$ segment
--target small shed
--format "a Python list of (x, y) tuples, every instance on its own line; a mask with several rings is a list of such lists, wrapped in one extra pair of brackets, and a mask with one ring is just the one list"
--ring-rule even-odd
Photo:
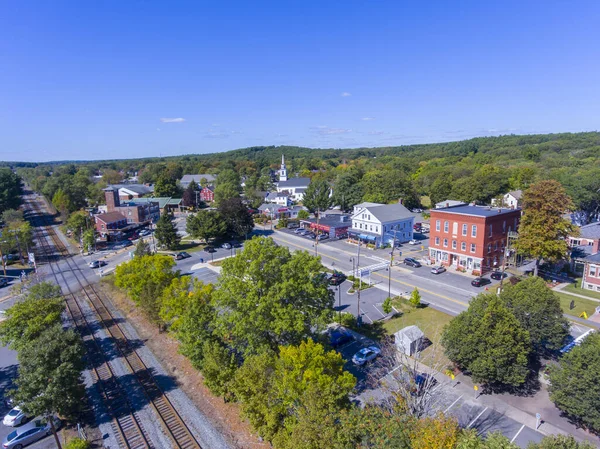
[(424, 334), (416, 325), (412, 325), (397, 331), (394, 335), (396, 348), (406, 355), (411, 356), (417, 352), (423, 343)]

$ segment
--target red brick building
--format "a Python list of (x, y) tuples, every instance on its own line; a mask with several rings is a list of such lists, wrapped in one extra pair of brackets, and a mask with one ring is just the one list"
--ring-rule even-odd
[(509, 232), (517, 230), (521, 214), (521, 209), (514, 209), (465, 205), (457, 206), (431, 210), (430, 227), (430, 241), (429, 256), (432, 263), (439, 264), (475, 275), (480, 275), (502, 266)]
[(212, 186), (206, 186), (201, 189), (200, 194), (200, 198), (203, 202), (210, 203), (214, 201), (214, 187)]
[(581, 226), (579, 236), (569, 238), (569, 242), (572, 249), (572, 257), (576, 272), (581, 272), (582, 276), (581, 288), (600, 292), (600, 222), (596, 222), (587, 225)]
[(113, 233), (122, 229), (127, 226), (127, 220), (125, 216), (118, 212), (107, 212), (109, 213), (100, 214), (95, 216), (95, 225), (97, 232), (103, 235)]
[(118, 189), (109, 186), (108, 188), (104, 189), (107, 208), (107, 212), (117, 212), (121, 214), (125, 217), (128, 224), (139, 224), (158, 220), (160, 216), (160, 211), (159, 202), (150, 200), (148, 202), (138, 203), (131, 201), (121, 201)]

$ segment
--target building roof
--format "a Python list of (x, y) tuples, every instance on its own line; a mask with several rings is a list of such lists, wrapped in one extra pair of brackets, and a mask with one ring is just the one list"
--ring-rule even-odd
[(461, 205), (459, 206), (454, 206), (431, 210), (431, 213), (450, 213), (464, 215), (484, 217), (490, 217), (502, 214), (512, 213), (516, 211), (520, 211), (520, 208), (511, 209), (513, 208), (502, 208), (486, 206)]
[(214, 186), (210, 185), (202, 187), (202, 190), (205, 190), (206, 189), (212, 192), (214, 192), (215, 188)]
[(600, 263), (600, 251), (599, 253), (593, 254), (580, 259), (581, 260), (592, 263)]
[(131, 184), (116, 184), (108, 186), (106, 190), (112, 187), (112, 190), (116, 189), (120, 190), (121, 189), (126, 189), (141, 195), (145, 195), (154, 192), (154, 186), (147, 186), (143, 184), (137, 184), (133, 183)]
[(401, 337), (399, 338), (405, 337), (412, 342), (417, 341), (421, 338), (423, 338), (424, 334), (417, 325), (411, 325), (399, 330), (394, 334), (395, 338)]
[(298, 178), (291, 178), (285, 181), (281, 181), (278, 183), (278, 187), (281, 188), (289, 187), (291, 188), (302, 187), (307, 188), (310, 183), (310, 178), (300, 177), (296, 177)]
[[(409, 211), (405, 206), (399, 203), (394, 204), (370, 206), (364, 207), (372, 215), (382, 223), (383, 223), (409, 218), (414, 218), (414, 214)], [(357, 210), (357, 212), (353, 217), (357, 215), (363, 208)]]
[(515, 199), (520, 200), (522, 196), (522, 190), (516, 190), (514, 191), (509, 191), (508, 194), (509, 195), (513, 196)]
[[(151, 203), (158, 203), (159, 208), (163, 209), (168, 203), (169, 205), (172, 198), (170, 197), (149, 197), (145, 198), (136, 198), (129, 200), (125, 202), (121, 201), (121, 206), (129, 204), (134, 206), (139, 205)], [(178, 199), (177, 201), (182, 201)]]
[(108, 212), (103, 214), (95, 215), (95, 218), (107, 224), (125, 220), (126, 221), (127, 220), (125, 216), (119, 212), (116, 212), (112, 211), (114, 212)]
[(364, 202), (354, 206), (355, 210), (362, 208), (370, 207), (375, 206), (380, 206), (385, 204), (380, 203), (368, 202)]
[(186, 187), (190, 184), (192, 180), (197, 184), (200, 184), (201, 179), (206, 179), (208, 183), (213, 182), (214, 182), (216, 178), (214, 175), (208, 174), (186, 174), (181, 178), (180, 183), (182, 186)]
[(580, 227), (580, 234), (579, 238), (592, 239), (600, 239), (600, 222), (597, 222), (589, 224)]
[(275, 199), (279, 197), (288, 197), (290, 192), (284, 191), (280, 192), (270, 192), (266, 198), (269, 199)]
[[(351, 220), (351, 216), (347, 214), (345, 215), (340, 215), (321, 217), (318, 221), (319, 225), (334, 227), (349, 227), (352, 225)], [(302, 220), (304, 222), (317, 223), (317, 218), (311, 218)]]
[(444, 200), (446, 201), (439, 202), (435, 204), (435, 208), (438, 209), (447, 207), (451, 207), (463, 205), (466, 205), (466, 203), (461, 201), (455, 200)]

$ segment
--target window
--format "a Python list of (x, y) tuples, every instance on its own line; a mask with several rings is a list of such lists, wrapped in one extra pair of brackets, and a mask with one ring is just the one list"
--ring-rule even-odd
[(512, 229), (510, 225), (508, 228), (508, 232), (510, 233)]
[(472, 243), (471, 243), (470, 247), (470, 251), (471, 253), (475, 253), (476, 249), (476, 244)]
[(449, 223), (450, 222), (446, 221), (444, 223), (444, 232), (447, 233), (449, 232)]
[(362, 219), (365, 219), (366, 214), (363, 213), (362, 215)]
[(462, 227), (462, 234), (463, 236), (467, 236), (467, 230), (468, 226), (467, 224), (463, 224)]
[(360, 229), (362, 229), (362, 223), (359, 224)]
[(105, 228), (105, 225), (103, 224), (102, 223), (101, 227), (104, 231)]
[(497, 240), (494, 244), (494, 251), (498, 251), (498, 243)]
[(488, 254), (492, 252), (491, 251), (492, 245), (490, 244), (488, 244)]
[(438, 247), (440, 243), (440, 239), (439, 237), (435, 237), (435, 245), (438, 245)]
[(436, 231), (440, 231), (440, 220), (436, 220)]
[(374, 230), (373, 229), (373, 226), (371, 225), (369, 225), (370, 231)]
[(476, 237), (477, 235), (477, 227), (476, 225), (472, 225), (472, 231), (471, 233), (472, 237)]
[(369, 215), (367, 215), (367, 219), (370, 221), (371, 220), (371, 216)]
[(462, 251), (466, 251), (466, 242), (461, 242), (461, 249)]
[(377, 225), (375, 228), (375, 232), (379, 233), (377, 232), (379, 232), (379, 229)]
[(457, 248), (457, 244), (456, 240), (453, 240), (452, 243), (452, 249), (456, 249)]
[(596, 265), (590, 265), (589, 274), (590, 276), (595, 277), (596, 277), (598, 272), (597, 267)]
[(458, 224), (457, 222), (453, 222), (453, 227), (452, 234), (455, 235), (458, 233)]
[(503, 228), (503, 233), (506, 233), (506, 221), (503, 221), (503, 226), (502, 230)]
[(443, 242), (443, 246), (446, 247), (448, 246), (448, 239), (444, 239)]
[(489, 228), (489, 237), (492, 237), (493, 233), (492, 223), (491, 225), (490, 223)]

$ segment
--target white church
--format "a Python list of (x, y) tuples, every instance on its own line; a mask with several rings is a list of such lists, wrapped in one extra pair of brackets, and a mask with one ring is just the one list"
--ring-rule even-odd
[(306, 189), (310, 183), (310, 178), (299, 177), (288, 179), (287, 169), (285, 164), (284, 155), (282, 155), (282, 160), (280, 169), (276, 172), (278, 173), (277, 192), (287, 192), (292, 200), (297, 201), (302, 201)]

